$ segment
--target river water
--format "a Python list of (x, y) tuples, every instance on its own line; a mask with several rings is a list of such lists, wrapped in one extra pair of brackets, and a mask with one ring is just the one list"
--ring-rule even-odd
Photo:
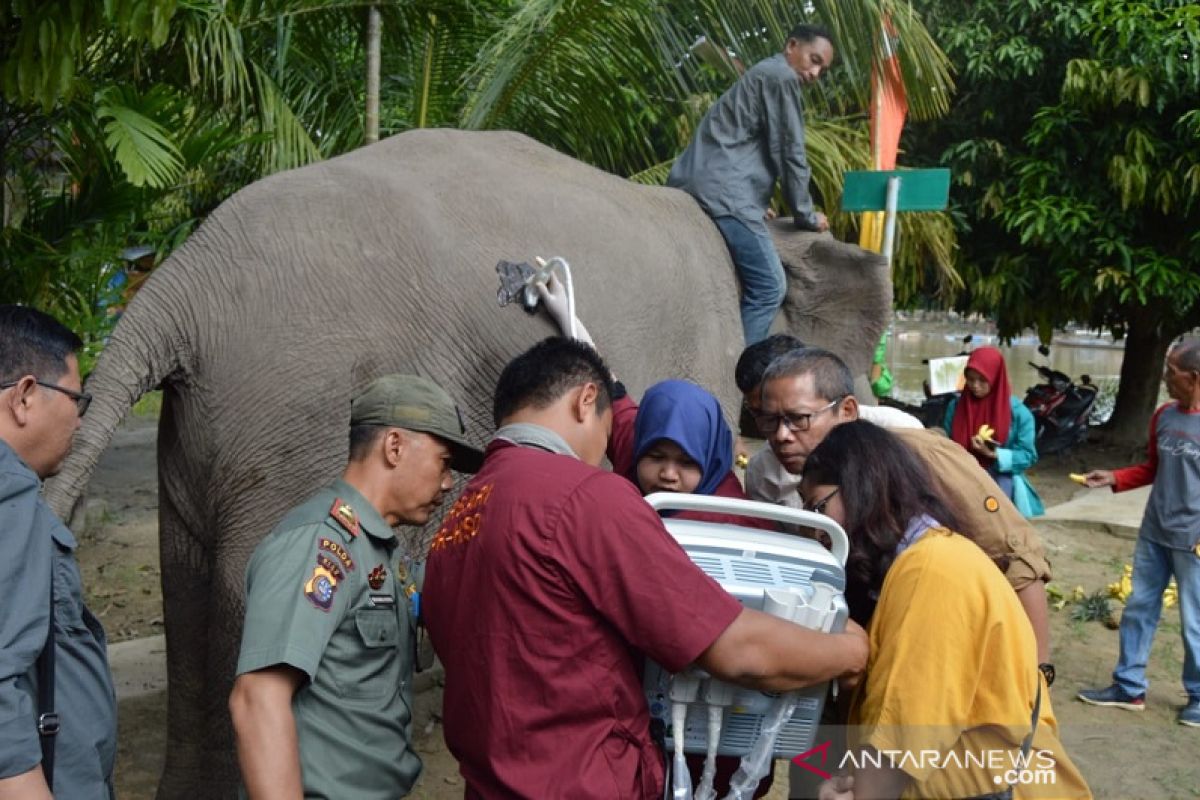
[[(1012, 392), (1022, 398), (1027, 389), (1041, 381), (1036, 371), (1029, 363), (1043, 364), (1065, 373), (1077, 382), (1082, 374), (1086, 374), (1101, 387), (1116, 387), (1124, 354), (1123, 342), (1113, 342), (1110, 335), (1083, 330), (1057, 331), (1050, 344), (1050, 355), (1046, 358), (1037, 352), (1039, 341), (1033, 333), (1023, 336), (1008, 344), (1000, 344), (991, 325), (966, 320), (934, 319), (912, 319), (898, 314), (892, 324), (888, 350), (888, 365), (896, 379), (893, 396), (906, 402), (919, 403), (924, 397), (922, 381), (929, 377), (929, 368), (922, 360), (956, 355), (973, 347), (988, 345), (997, 346), (1005, 356)], [(971, 336), (971, 344), (964, 344), (963, 338)]]

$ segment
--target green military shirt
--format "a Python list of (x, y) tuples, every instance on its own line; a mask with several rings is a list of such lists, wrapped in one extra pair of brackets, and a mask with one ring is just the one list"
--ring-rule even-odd
[(238, 675), (285, 663), (305, 673), (309, 680), (293, 697), (305, 798), (393, 800), (408, 793), (420, 773), (421, 763), (411, 744), (411, 688), (413, 629), (403, 568), (397, 576), (395, 535), (373, 506), (344, 481), (337, 481), (291, 511), (256, 550), (247, 570), (247, 610), (237, 671)]

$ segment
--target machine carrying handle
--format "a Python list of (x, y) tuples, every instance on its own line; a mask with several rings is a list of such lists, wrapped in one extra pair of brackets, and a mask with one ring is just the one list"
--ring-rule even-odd
[(672, 492), (656, 492), (644, 497), (645, 501), (656, 511), (694, 511), (738, 515), (802, 526), (821, 530), (829, 535), (832, 553), (841, 566), (845, 566), (849, 548), (848, 537), (840, 525), (823, 514), (763, 502), (730, 498)]

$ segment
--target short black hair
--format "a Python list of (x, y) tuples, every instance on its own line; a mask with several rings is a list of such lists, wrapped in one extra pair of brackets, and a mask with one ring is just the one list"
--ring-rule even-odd
[(778, 357), (770, 363), (763, 376), (763, 383), (777, 378), (796, 377), (804, 375), (811, 375), (815, 392), (819, 398), (831, 402), (854, 394), (854, 379), (845, 362), (832, 352), (816, 347), (808, 347), (803, 349), (790, 351)]
[(824, 26), (805, 23), (801, 23), (794, 26), (787, 36), (789, 40), (794, 39), (801, 42), (811, 42), (817, 39), (822, 38), (830, 42), (830, 44), (836, 48), (836, 44), (832, 34), (828, 28)]
[(804, 343), (797, 337), (784, 333), (772, 335), (745, 348), (739, 358), (735, 368), (735, 382), (740, 391), (745, 394), (761, 384), (765, 371), (771, 362), (785, 353), (804, 348)]
[(389, 426), (374, 424), (358, 424), (350, 426), (349, 443), (349, 461), (358, 461), (364, 458), (378, 439), (385, 431), (389, 430)]
[(0, 382), (16, 381), (27, 375), (33, 375), (41, 380), (54, 381), (67, 371), (66, 358), (77, 352), (84, 344), (77, 335), (53, 317), (43, 312), (25, 306), (6, 304), (0, 306)]
[(609, 407), (614, 393), (614, 386), (610, 371), (593, 347), (577, 340), (560, 337), (549, 337), (513, 359), (504, 369), (498, 381), (494, 394), (493, 411), (494, 423), (499, 426), (501, 421), (521, 409), (531, 407), (538, 409), (547, 407), (570, 390), (589, 382), (595, 383), (600, 389), (596, 404), (598, 413)]

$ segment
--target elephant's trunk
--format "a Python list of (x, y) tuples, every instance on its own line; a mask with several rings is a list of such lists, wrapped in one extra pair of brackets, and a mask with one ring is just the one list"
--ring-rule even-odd
[(191, 360), (181, 350), (189, 339), (181, 333), (179, 327), (186, 312), (185, 291), (173, 277), (154, 275), (145, 284), (129, 305), (111, 336), (85, 386), (94, 399), (74, 440), (73, 449), (58, 475), (46, 484), (46, 500), (60, 519), (69, 519), (89, 480), (100, 456), (111, 440), (115, 430), (137, 400)]

